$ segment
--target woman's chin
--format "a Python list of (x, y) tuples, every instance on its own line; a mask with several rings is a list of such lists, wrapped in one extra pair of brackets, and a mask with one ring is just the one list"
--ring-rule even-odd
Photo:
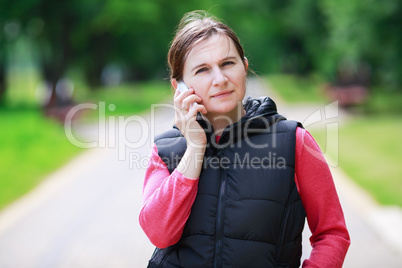
[(243, 107), (241, 103), (242, 102), (238, 103), (230, 102), (232, 103), (220, 103), (215, 105), (211, 105), (211, 109), (208, 110), (208, 114), (216, 116), (229, 116), (227, 117), (233, 118), (233, 116), (240, 118), (242, 117), (243, 113)]

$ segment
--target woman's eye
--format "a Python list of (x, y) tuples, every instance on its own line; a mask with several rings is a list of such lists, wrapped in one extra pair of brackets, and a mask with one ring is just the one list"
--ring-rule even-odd
[(223, 62), (222, 66), (227, 66), (232, 65), (235, 63), (232, 61), (225, 61), (227, 62)]
[(198, 69), (195, 74), (197, 74), (207, 71), (208, 69), (204, 67), (205, 68)]

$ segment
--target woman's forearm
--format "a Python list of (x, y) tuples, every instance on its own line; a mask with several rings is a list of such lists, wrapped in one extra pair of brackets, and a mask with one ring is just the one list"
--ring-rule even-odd
[(203, 159), (205, 151), (205, 146), (195, 147), (191, 147), (189, 146), (186, 151), (178, 166), (177, 165), (177, 170), (185, 177), (191, 179), (195, 179), (199, 178), (203, 164)]
[[(146, 172), (144, 182), (142, 206), (139, 217), (140, 225), (150, 240), (156, 247), (163, 248), (174, 244), (180, 239), (186, 222), (190, 214), (191, 208), (196, 196), (198, 187), (198, 177), (193, 179), (188, 179), (177, 169), (170, 174), (166, 166), (158, 155), (156, 146), (154, 146)], [(198, 173), (190, 168), (195, 164), (191, 158), (187, 159), (189, 155), (183, 160), (189, 162), (186, 165), (182, 164), (182, 169), (186, 171), (191, 175), (195, 175)]]

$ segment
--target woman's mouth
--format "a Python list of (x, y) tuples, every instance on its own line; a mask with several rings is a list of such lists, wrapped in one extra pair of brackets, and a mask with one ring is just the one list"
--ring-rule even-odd
[(228, 90), (224, 91), (223, 91), (216, 94), (211, 97), (215, 98), (223, 98), (228, 96), (234, 91)]

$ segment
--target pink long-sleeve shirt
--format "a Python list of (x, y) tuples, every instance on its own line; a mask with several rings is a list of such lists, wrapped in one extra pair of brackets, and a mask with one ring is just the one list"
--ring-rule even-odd
[[(295, 166), (295, 182), (307, 215), (308, 224), (312, 234), (310, 240), (312, 247), (310, 258), (305, 260), (302, 267), (342, 267), (343, 262), (350, 243), (350, 239), (346, 226), (343, 213), (329, 168), (319, 147), (308, 131), (298, 127), (296, 131)], [(191, 208), (196, 196), (198, 187), (198, 179), (189, 179), (182, 175), (179, 171), (175, 170), (170, 174), (166, 165), (158, 155), (157, 148), (154, 144), (151, 154), (149, 165), (146, 171), (144, 183), (142, 205), (139, 218), (140, 225), (150, 240), (156, 247), (165, 248), (178, 242), (181, 237), (185, 224), (190, 214)]]

